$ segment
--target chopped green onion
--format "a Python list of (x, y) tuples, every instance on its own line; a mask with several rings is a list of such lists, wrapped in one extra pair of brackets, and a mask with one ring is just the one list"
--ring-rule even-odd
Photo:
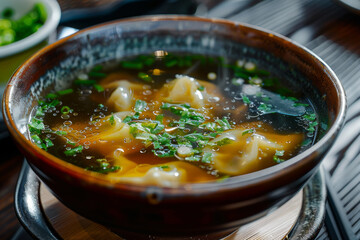
[(283, 156), (285, 151), (283, 150), (276, 150), (276, 151), (275, 155), (278, 156)]
[(248, 105), (252, 102), (250, 100), (246, 95), (242, 94), (242, 99), (245, 105), (246, 104)]
[(72, 89), (66, 89), (64, 90), (58, 91), (57, 94), (61, 96), (64, 95), (70, 94), (73, 93), (74, 90)]
[(72, 111), (70, 107), (66, 106), (63, 106), (61, 109), (61, 113), (65, 115), (71, 113), (71, 111)]
[(98, 92), (103, 92), (105, 90), (101, 85), (95, 84), (93, 86), (97, 91)]
[(243, 136), (247, 134), (251, 134), (255, 132), (255, 130), (253, 127), (252, 129), (248, 129), (243, 131), (242, 133), (242, 137)]
[(109, 119), (110, 125), (114, 125), (115, 123), (114, 115), (111, 115)]
[(91, 72), (88, 73), (89, 78), (90, 77), (101, 78), (105, 78), (107, 75), (104, 73), (91, 71)]
[(64, 151), (64, 154), (67, 156), (74, 156), (78, 153), (81, 153), (83, 149), (83, 146), (80, 145), (72, 149)]
[(84, 80), (78, 79), (74, 81), (74, 84), (77, 85), (90, 86), (92, 86), (97, 83), (96, 82), (95, 80)]
[(146, 109), (147, 105), (147, 103), (146, 102), (141, 100), (137, 100), (135, 104), (134, 111), (137, 112), (141, 113), (142, 112)]
[(58, 98), (58, 95), (54, 93), (50, 93), (46, 95), (45, 98), (51, 99), (55, 99)]
[(166, 165), (163, 165), (158, 167), (161, 169), (169, 169), (170, 167)]
[(143, 72), (139, 72), (138, 75), (138, 77), (142, 80), (146, 82), (153, 82), (153, 81), (152, 77), (147, 74)]
[(201, 161), (204, 163), (210, 164), (211, 162), (212, 164), (213, 158), (213, 153), (209, 152), (205, 153), (204, 154)]
[(141, 62), (137, 62), (133, 61), (135, 62), (127, 61), (123, 61), (125, 62), (121, 62), (121, 66), (124, 68), (133, 69), (137, 69), (139, 70), (143, 68), (143, 64)]

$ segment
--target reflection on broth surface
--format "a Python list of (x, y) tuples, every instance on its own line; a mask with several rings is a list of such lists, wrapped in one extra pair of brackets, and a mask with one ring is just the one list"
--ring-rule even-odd
[(100, 172), (111, 181), (167, 186), (175, 186), (185, 183), (195, 183), (223, 179), (229, 177), (253, 172), (285, 161), (310, 146), (316, 134), (318, 126), (317, 117), (310, 103), (303, 94), (268, 72), (261, 69), (252, 61), (227, 59), (207, 56), (178, 54), (169, 54), (163, 51), (157, 51), (152, 55), (141, 55), (121, 61), (116, 67), (96, 66), (88, 72), (80, 74), (70, 88), (48, 94), (35, 109), (29, 124), (29, 132), (33, 142), (41, 148), (62, 159), (90, 171)]

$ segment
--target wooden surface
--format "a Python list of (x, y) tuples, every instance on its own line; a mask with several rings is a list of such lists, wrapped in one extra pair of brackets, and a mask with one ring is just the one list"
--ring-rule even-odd
[[(348, 113), (345, 126), (336, 143), (324, 160), (326, 168), (331, 174), (331, 184), (336, 190), (355, 235), (360, 239), (360, 199), (359, 195), (360, 189), (360, 129), (360, 17), (349, 12), (339, 6), (332, 0), (231, 0), (227, 1), (207, 0), (205, 2), (222, 2), (207, 11), (205, 6), (198, 12), (210, 17), (225, 18), (257, 25), (274, 31), (289, 37), (313, 51), (326, 61), (339, 77), (345, 88), (348, 99)], [(0, 240), (10, 239), (20, 225), (13, 210), (13, 195), (22, 160), (21, 154), (16, 150), (10, 140), (0, 143), (2, 155), (0, 161)], [(323, 228), (317, 239), (322, 240), (330, 239), (325, 228)]]
[[(40, 193), (41, 202), (46, 215), (54, 227), (54, 228), (64, 240), (78, 240), (85, 239), (100, 240), (104, 239), (109, 240), (119, 240), (123, 239), (106, 228), (78, 215), (60, 203), (48, 190), (42, 183)], [(294, 224), (295, 224), (301, 210), (303, 196), (302, 191), (278, 209), (266, 216), (249, 224), (243, 226), (236, 232), (223, 239), (226, 240), (254, 240), (258, 239), (267, 240), (280, 240), (285, 238)]]

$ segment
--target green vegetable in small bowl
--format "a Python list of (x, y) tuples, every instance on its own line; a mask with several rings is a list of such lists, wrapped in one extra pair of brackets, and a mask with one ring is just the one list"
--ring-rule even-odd
[[(0, 98), (6, 83), (13, 73), (23, 62), (37, 51), (48, 43), (49, 36), (54, 32), (59, 23), (61, 12), (59, 5), (56, 0), (1, 0), (0, 3), (0, 83)], [(2, 118), (0, 114), (0, 122)]]
[(42, 27), (45, 22), (47, 18), (47, 14), (46, 9), (43, 3), (36, 3), (31, 10), (24, 15), (18, 19), (14, 19), (14, 14), (16, 10), (10, 7), (5, 8), (1, 13), (0, 22), (0, 46), (7, 45), (25, 38), (29, 36), (37, 31)]

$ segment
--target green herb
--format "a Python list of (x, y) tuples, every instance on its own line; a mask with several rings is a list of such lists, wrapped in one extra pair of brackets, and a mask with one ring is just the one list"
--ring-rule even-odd
[(239, 78), (242, 78), (247, 80), (248, 79), (252, 77), (250, 75), (243, 72), (238, 72), (240, 71), (236, 72), (235, 71), (234, 75)]
[(272, 112), (272, 106), (271, 104), (261, 103), (257, 109), (262, 112), (267, 113)]
[(158, 167), (161, 169), (169, 169), (170, 167), (166, 165), (163, 165)]
[[(212, 161), (212, 155), (206, 154), (202, 155), (202, 150), (207, 146), (213, 147), (216, 146), (221, 146), (233, 142), (228, 137), (216, 142), (209, 142), (212, 140), (221, 132), (231, 129), (231, 125), (226, 118), (218, 119), (213, 122), (205, 123), (205, 118), (198, 110), (191, 108), (191, 106), (187, 104), (178, 104), (165, 103), (160, 107), (164, 111), (169, 111), (179, 117), (177, 120), (173, 120), (169, 125), (177, 127), (177, 132), (173, 135), (164, 131), (165, 127), (163, 123), (163, 114), (157, 115), (155, 120), (138, 121), (134, 121), (134, 116), (129, 116), (122, 121), (130, 125), (130, 132), (135, 138), (140, 140), (144, 143), (145, 147), (153, 146), (153, 153), (159, 157), (174, 157), (179, 146), (188, 146), (191, 150), (191, 155), (185, 158), (186, 161), (199, 162), (207, 163)], [(193, 132), (188, 133), (184, 131), (187, 125), (195, 128)], [(147, 106), (139, 101), (139, 110), (143, 109)], [(206, 132), (196, 132), (196, 127), (200, 130), (202, 129)]]
[(316, 130), (316, 126), (319, 124), (316, 120), (317, 117), (315, 113), (310, 113), (312, 114), (306, 114), (301, 117), (307, 122), (308, 126), (306, 130), (309, 132), (314, 132)]
[(255, 130), (253, 127), (252, 129), (248, 129), (243, 131), (242, 133), (242, 137), (243, 136), (247, 134), (251, 134), (255, 132)]
[(103, 66), (101, 65), (96, 65), (89, 71), (94, 72), (99, 72), (103, 70)]
[(278, 156), (284, 156), (284, 152), (286, 151), (282, 150), (276, 150), (276, 151), (275, 155)]
[(276, 163), (280, 163), (285, 161), (284, 160), (279, 158), (279, 156), (283, 156), (285, 151), (283, 150), (276, 150), (274, 157), (273, 155), (273, 159)]
[(271, 87), (275, 85), (275, 82), (277, 82), (277, 79), (270, 78), (267, 78), (263, 79), (263, 86), (266, 87)]
[(67, 135), (67, 132), (63, 131), (55, 131), (55, 135), (56, 134), (60, 136), (64, 136)]
[(134, 111), (137, 112), (141, 113), (142, 112), (146, 109), (147, 105), (147, 103), (146, 102), (141, 100), (137, 100), (135, 104)]
[(29, 131), (32, 133), (36, 133), (40, 134), (42, 129), (43, 131), (45, 128), (45, 126), (42, 120), (43, 119), (38, 119), (34, 117), (35, 118), (32, 118), (30, 123), (28, 124), (29, 128)]
[(69, 94), (73, 93), (73, 89), (67, 89), (59, 91), (58, 90), (57, 95), (59, 95), (60, 96)]
[(60, 101), (58, 99), (54, 99), (54, 100), (50, 102), (47, 106), (48, 108), (55, 107), (59, 104), (60, 104)]
[(101, 85), (95, 84), (93, 86), (97, 91), (98, 92), (103, 92), (105, 90)]
[(100, 167), (105, 169), (109, 167), (110, 165), (110, 163), (106, 162), (101, 162), (100, 165)]
[(54, 146), (53, 142), (49, 139), (44, 139), (45, 143), (47, 148), (50, 147)]
[(242, 94), (241, 97), (242, 95), (242, 99), (245, 105), (246, 104), (248, 105), (252, 102), (250, 100), (246, 95)]
[(199, 92), (200, 91), (204, 91), (205, 89), (205, 87), (201, 85), (201, 86), (198, 87)]
[(67, 141), (66, 143), (72, 146), (76, 146), (76, 143), (75, 142)]
[(37, 135), (36, 134), (32, 134), (34, 135), (31, 135), (31, 137), (34, 143), (40, 148), (45, 150), (46, 152), (48, 148), (54, 146), (53, 142), (49, 139), (47, 138), (43, 140)]
[(85, 86), (92, 86), (97, 83), (96, 82), (95, 80), (84, 80), (78, 79), (74, 81), (75, 86), (76, 85)]
[(273, 159), (276, 163), (280, 163), (285, 161), (284, 160), (279, 158), (279, 157), (275, 155), (274, 154)]
[(113, 125), (115, 124), (115, 120), (114, 115), (111, 115), (109, 119), (110, 125), (114, 126)]
[(45, 22), (47, 17), (45, 6), (41, 3), (36, 3), (32, 9), (24, 15), (18, 19), (12, 19), (14, 14), (14, 10), (10, 8), (7, 8), (2, 11), (2, 16), (6, 19), (0, 19), (0, 46), (7, 45), (25, 38), (36, 32)]
[(211, 164), (213, 161), (213, 153), (209, 152), (208, 152), (204, 153), (204, 154), (201, 161), (204, 163)]
[(100, 72), (90, 71), (88, 74), (89, 77), (101, 78), (105, 78), (107, 75), (104, 73)]
[(126, 116), (123, 120), (124, 123), (130, 123), (128, 122), (132, 121), (132, 117), (130, 116)]
[(50, 99), (54, 99), (58, 98), (58, 95), (54, 93), (50, 93), (46, 95), (45, 98)]
[(153, 81), (152, 77), (147, 74), (143, 72), (139, 72), (138, 75), (138, 77), (142, 80), (146, 82), (153, 82)]
[(63, 106), (61, 109), (61, 113), (65, 115), (66, 115), (72, 112), (72, 108), (71, 110), (70, 107), (66, 106)]
[(176, 59), (171, 59), (165, 62), (165, 66), (169, 68), (174, 66), (178, 64), (178, 60)]
[(64, 151), (64, 154), (67, 156), (73, 156), (77, 154), (77, 153), (81, 153), (83, 149), (83, 146), (80, 145), (72, 149)]
[(37, 135), (33, 134), (35, 135), (31, 135), (31, 137), (36, 145), (40, 148), (43, 149), (47, 146), (43, 145), (41, 138)]
[(121, 61), (121, 66), (124, 68), (131, 69), (135, 69), (139, 70), (143, 68), (143, 64), (142, 62), (134, 61), (123, 61), (122, 63)]
[(223, 131), (231, 129), (231, 125), (230, 124), (226, 118), (222, 118), (224, 119), (217, 119), (216, 122), (222, 127), (222, 131)]
[(310, 114), (306, 114), (302, 116), (304, 119), (311, 121), (315, 121), (316, 119), (316, 114), (314, 113)]

